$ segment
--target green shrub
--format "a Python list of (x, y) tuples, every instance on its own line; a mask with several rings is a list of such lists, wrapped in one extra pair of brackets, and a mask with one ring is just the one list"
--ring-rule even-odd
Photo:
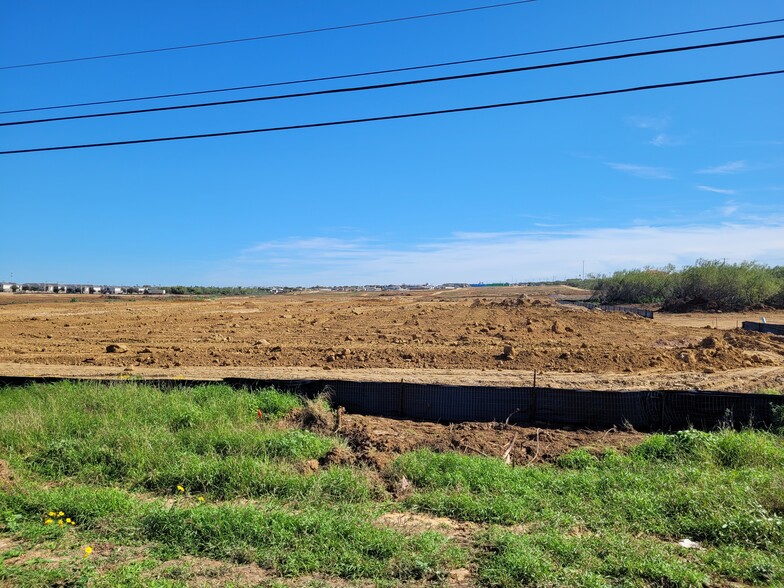
[(677, 272), (672, 265), (660, 269), (650, 268), (617, 271), (613, 275), (595, 278), (592, 282), (597, 296), (603, 303), (614, 304), (631, 303), (635, 304), (662, 303), (665, 310), (686, 310), (695, 307), (717, 310), (741, 310), (765, 304), (778, 308), (784, 308), (784, 267), (770, 267), (755, 262), (727, 263), (723, 261), (701, 259)]
[(753, 262), (744, 262), (737, 264), (729, 264), (716, 260), (698, 260), (696, 264), (685, 268), (680, 274), (676, 290), (673, 294), (675, 300), (705, 304), (712, 308), (724, 310), (740, 310), (761, 304), (772, 298), (781, 289), (781, 281), (769, 267)]
[(661, 303), (671, 295), (675, 278), (674, 267), (669, 266), (661, 269), (647, 268), (636, 270), (625, 270), (616, 272), (610, 277), (600, 278), (596, 284), (596, 290), (602, 302), (608, 304), (631, 303)]

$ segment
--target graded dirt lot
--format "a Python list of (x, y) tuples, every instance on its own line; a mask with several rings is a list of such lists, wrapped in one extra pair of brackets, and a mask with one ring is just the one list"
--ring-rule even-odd
[[(317, 292), (268, 296), (203, 299), (184, 297), (105, 297), (37, 294), (0, 294), (0, 375), (113, 377), (120, 376), (215, 379), (226, 377), (277, 378), (316, 378), (476, 384), (529, 385), (536, 369), (538, 383), (547, 386), (575, 386), (592, 389), (688, 388), (751, 391), (784, 386), (784, 338), (735, 329), (741, 320), (760, 320), (760, 313), (658, 315), (654, 320), (557, 304), (557, 297), (577, 297), (588, 293), (569, 287), (519, 287), (385, 293), (339, 293)], [(764, 313), (769, 323), (784, 323), (784, 312)]]

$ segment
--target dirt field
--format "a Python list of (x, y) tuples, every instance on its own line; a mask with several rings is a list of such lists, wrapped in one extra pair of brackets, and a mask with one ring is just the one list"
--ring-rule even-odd
[[(784, 338), (736, 330), (741, 320), (759, 320), (761, 313), (658, 315), (653, 321), (635, 316), (557, 305), (555, 296), (579, 296), (583, 291), (566, 287), (551, 288), (490, 288), (424, 292), (351, 294), (315, 293), (248, 298), (195, 299), (191, 298), (77, 296), (74, 303), (71, 295), (0, 294), (0, 375), (91, 376), (128, 376), (182, 378), (254, 377), (259, 378), (329, 378), (475, 384), (530, 384), (535, 369), (538, 383), (551, 386), (577, 386), (596, 389), (687, 388), (752, 391), (784, 386)], [(767, 321), (784, 323), (784, 313), (766, 313)]]

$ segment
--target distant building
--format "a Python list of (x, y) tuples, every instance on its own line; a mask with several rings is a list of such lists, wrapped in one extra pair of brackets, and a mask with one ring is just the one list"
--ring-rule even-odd
[(16, 289), (16, 284), (10, 283), (1, 283), (0, 286), (0, 291), (5, 292), (14, 292)]
[(158, 288), (152, 287), (146, 289), (146, 294), (153, 295), (165, 295), (166, 293), (166, 289), (164, 288)]
[(90, 294), (91, 287), (87, 285), (70, 284), (65, 286), (65, 292), (71, 294)]

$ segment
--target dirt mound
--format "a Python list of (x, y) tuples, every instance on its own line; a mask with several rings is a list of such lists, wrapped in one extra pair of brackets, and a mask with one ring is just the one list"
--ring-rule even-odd
[(503, 458), (511, 465), (527, 465), (532, 463), (552, 461), (562, 454), (577, 448), (585, 448), (597, 453), (607, 446), (625, 450), (638, 443), (645, 437), (642, 433), (612, 429), (605, 431), (549, 429), (508, 425), (501, 423), (479, 423), (471, 422), (448, 425), (357, 415), (343, 415), (338, 435), (348, 444), (350, 454), (344, 449), (336, 450), (325, 459), (325, 463), (350, 463), (354, 461), (368, 464), (381, 470), (386, 469), (396, 457), (407, 452), (422, 449), (438, 451), (455, 451), (467, 454)]
[(709, 336), (700, 341), (699, 347), (705, 349), (722, 349), (726, 347), (724, 340), (722, 338), (715, 336)]
[(524, 294), (522, 294), (516, 298), (507, 298), (497, 302), (492, 300), (489, 305), (497, 307), (507, 307), (524, 306), (528, 301), (528, 297)]
[(279, 422), (279, 426), (284, 429), (293, 427), (307, 429), (317, 433), (326, 435), (334, 433), (338, 428), (338, 421), (343, 412), (342, 408), (335, 412), (329, 407), (328, 400), (325, 396), (320, 396), (314, 399), (307, 399), (303, 407), (295, 409)]

